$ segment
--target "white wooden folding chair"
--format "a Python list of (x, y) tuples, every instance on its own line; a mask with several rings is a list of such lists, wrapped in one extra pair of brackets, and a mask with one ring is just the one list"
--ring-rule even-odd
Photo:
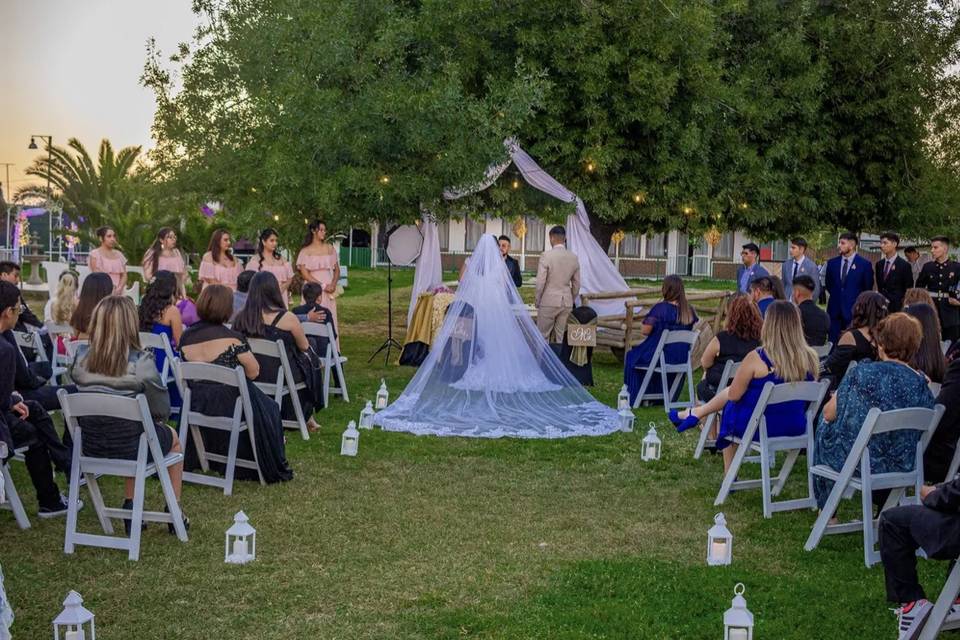
[[(330, 393), (340, 395), (344, 401), (349, 402), (347, 386), (342, 366), (348, 359), (339, 353), (333, 333), (329, 325), (321, 323), (305, 322), (302, 326), (307, 337), (326, 338), (328, 346), (324, 353), (319, 354), (323, 365), (323, 396), (324, 406), (328, 406)], [(339, 385), (332, 385), (331, 379), (335, 372)]]
[[(149, 332), (140, 331), (139, 337), (142, 348), (149, 348), (162, 351), (165, 355), (164, 364), (160, 372), (161, 381), (166, 386), (172, 378), (182, 398), (184, 392), (179, 379), (173, 372), (174, 362), (178, 359), (175, 354), (170, 343), (169, 338), (165, 333), (156, 334)], [(171, 407), (172, 414), (178, 414), (180, 409), (176, 407)]]
[[(243, 368), (239, 365), (234, 369), (212, 364), (174, 361), (175, 374), (180, 381), (183, 399), (179, 435), (184, 455), (191, 443), (196, 449), (198, 459), (204, 473), (183, 472), (184, 481), (222, 488), (224, 495), (231, 496), (236, 466), (256, 470), (261, 484), (265, 484), (257, 459), (253, 413)], [(212, 416), (201, 413), (193, 409), (191, 383), (214, 382), (228, 388), (236, 388), (238, 393), (232, 416)], [(230, 433), (227, 455), (207, 452), (200, 432), (201, 427)], [(239, 439), (245, 431), (248, 435), (254, 460), (237, 458)], [(207, 475), (210, 461), (225, 464), (224, 478)]]
[[(718, 425), (721, 419), (722, 412), (717, 412), (709, 415), (701, 427), (698, 442), (694, 454), (694, 459), (699, 459), (707, 446), (714, 446), (717, 441), (709, 436), (714, 425)], [(727, 387), (733, 379), (741, 363), (728, 360), (722, 372), (717, 389), (718, 393)]]
[(952, 345), (952, 341), (950, 340), (944, 340), (942, 341), (941, 342), (941, 349), (943, 354), (945, 355), (948, 351)]
[[(48, 320), (44, 324), (47, 329), (48, 334), (53, 341), (54, 347), (54, 357), (52, 365), (53, 379), (55, 379), (66, 374), (70, 363), (70, 359), (68, 354), (60, 354), (56, 346), (57, 342), (56, 338), (61, 337), (65, 338), (72, 335), (73, 329), (67, 324), (58, 324)], [(64, 340), (65, 345), (68, 340)]]
[(942, 384), (931, 381), (927, 383), (930, 391), (934, 398), (938, 397), (940, 393), (942, 386)]
[[(803, 498), (776, 502), (772, 499), (780, 494), (802, 450), (812, 451), (814, 419), (829, 387), (829, 382), (825, 380), (817, 382), (810, 381), (778, 384), (767, 382), (763, 388), (756, 406), (747, 424), (742, 438), (731, 438), (731, 441), (739, 445), (729, 468), (725, 475), (714, 505), (724, 504), (732, 489), (762, 488), (763, 516), (771, 519), (773, 512), (816, 507), (812, 478), (807, 479), (808, 495)], [(806, 428), (803, 434), (792, 436), (769, 437), (765, 410), (779, 404), (796, 401), (806, 402), (805, 416)], [(744, 459), (751, 450), (760, 452), (761, 479), (736, 480)], [(786, 451), (787, 455), (776, 477), (772, 477), (772, 468), (777, 451)], [(760, 437), (758, 443), (753, 440), (758, 432)]]
[(129, 287), (124, 290), (124, 296), (131, 298), (135, 305), (139, 306), (141, 297), (140, 290), (140, 282), (136, 281)]
[[(12, 511), (16, 522), (20, 529), (30, 529), (30, 522), (18, 492), (11, 472), (9, 468), (9, 462), (14, 458), (13, 457), (0, 463), (0, 483), (2, 483), (4, 491), (0, 492), (3, 496), (3, 500), (0, 500), (0, 509), (7, 509)], [(17, 451), (22, 451), (26, 448), (19, 450)]]
[(960, 619), (947, 622), (946, 620), (956, 599), (960, 596), (960, 558), (954, 564), (948, 575), (947, 579), (935, 603), (933, 608), (921, 630), (919, 640), (935, 640), (941, 632), (960, 629)]
[[(811, 484), (815, 476), (834, 481), (834, 485), (804, 545), (805, 550), (810, 551), (816, 547), (824, 535), (863, 531), (864, 561), (868, 568), (880, 560), (880, 552), (874, 548), (878, 537), (878, 519), (874, 518), (872, 492), (876, 490), (891, 490), (881, 512), (907, 499), (906, 491), (913, 488), (914, 495), (908, 500), (916, 504), (923, 481), (923, 452), (944, 412), (943, 405), (936, 405), (934, 409), (910, 408), (882, 412), (876, 406), (869, 411), (841, 470), (837, 471), (826, 465), (810, 465), (809, 472)], [(915, 467), (912, 471), (881, 473), (871, 472), (869, 442), (873, 436), (905, 430), (915, 430), (921, 432), (915, 450)], [(862, 520), (832, 525), (828, 521), (834, 517), (841, 499), (850, 491), (861, 491)], [(815, 453), (812, 446), (808, 451), (809, 459), (813, 462)]]
[(76, 358), (78, 352), (81, 346), (88, 346), (89, 341), (84, 339), (79, 339), (75, 340), (67, 341), (64, 343), (67, 354), (68, 363), (72, 363)]
[(828, 356), (831, 351), (833, 347), (833, 343), (829, 341), (823, 345), (815, 346), (810, 347), (817, 353), (818, 358), (822, 359)]
[[(65, 389), (59, 389), (58, 395), (65, 421), (73, 440), (73, 451), (64, 552), (71, 555), (77, 545), (90, 546), (127, 550), (129, 560), (139, 560), (142, 521), (150, 521), (172, 524), (179, 539), (184, 542), (188, 539), (181, 512), (168, 472), (169, 468), (184, 461), (182, 453), (162, 453), (145, 395), (139, 394), (134, 398), (102, 393), (80, 393), (68, 394)], [(78, 418), (108, 416), (140, 423), (143, 429), (139, 442), (137, 459), (129, 460), (91, 457), (82, 453), (83, 432)], [(134, 479), (133, 509), (106, 508), (98, 483), (98, 475), (110, 475)], [(99, 521), (105, 535), (77, 532), (77, 522), (81, 473), (83, 474)], [(145, 479), (155, 474), (160, 482), (168, 512), (144, 510)], [(131, 525), (129, 537), (114, 536), (111, 519), (130, 519)], [(148, 462), (148, 450), (153, 460)]]
[[(681, 330), (674, 331), (663, 330), (648, 367), (637, 367), (646, 370), (634, 403), (634, 408), (640, 407), (642, 403), (653, 400), (662, 400), (665, 411), (682, 408), (692, 407), (695, 400), (692, 366), (690, 360), (690, 354), (699, 334), (696, 330), (689, 331)], [(666, 364), (665, 351), (666, 346), (677, 343), (688, 343), (688, 353), (684, 362), (677, 364)], [(685, 377), (688, 384), (689, 394), (689, 401), (672, 401)], [(661, 390), (655, 393), (648, 393), (647, 389), (654, 375), (659, 372), (661, 379)], [(676, 374), (672, 385), (668, 384), (669, 374)]]
[(279, 360), (280, 364), (275, 381), (271, 382), (255, 382), (256, 386), (267, 395), (272, 397), (282, 411), (284, 397), (289, 397), (292, 404), (296, 420), (282, 420), (284, 428), (299, 430), (303, 439), (308, 440), (309, 434), (299, 397), (299, 391), (306, 388), (306, 383), (302, 381), (298, 383), (294, 378), (283, 340), (272, 341), (261, 339), (252, 338), (248, 340), (252, 354)]
[(47, 362), (48, 358), (46, 352), (43, 347), (42, 339), (39, 333), (34, 331), (25, 332), (13, 331), (17, 345), (25, 359), (29, 362), (32, 361), (23, 354), (23, 349), (34, 349), (35, 355), (32, 362)]

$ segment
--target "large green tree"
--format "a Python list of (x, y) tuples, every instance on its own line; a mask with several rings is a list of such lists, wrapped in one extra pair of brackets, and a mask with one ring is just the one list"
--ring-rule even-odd
[(412, 219), (422, 204), (444, 215), (489, 211), (508, 216), (534, 211), (564, 212), (525, 188), (513, 189), (513, 174), (486, 193), (451, 204), (438, 201), (443, 186), (475, 183), (488, 163), (503, 158), (502, 139), (513, 135), (556, 177), (584, 198), (601, 241), (614, 230), (741, 228), (762, 236), (819, 228), (928, 230), (958, 204), (958, 156), (942, 149), (956, 135), (958, 82), (947, 70), (957, 62), (958, 9), (955, 3), (905, 0), (848, 3), (729, 0), (598, 1), (350, 0), (304, 3), (297, 0), (198, 0), (194, 6), (204, 19), (195, 41), (181, 46), (170, 66), (153, 48), (143, 78), (158, 96), (156, 165), (187, 194), (223, 200), (237, 223), (255, 229), (277, 214), (293, 233), (314, 212), (343, 223), (377, 218)]

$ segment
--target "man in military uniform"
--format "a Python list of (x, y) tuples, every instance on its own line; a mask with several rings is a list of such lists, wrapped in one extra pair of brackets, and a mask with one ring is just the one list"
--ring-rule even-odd
[(917, 279), (916, 286), (927, 290), (933, 298), (938, 311), (944, 340), (956, 341), (960, 336), (960, 299), (958, 299), (958, 286), (960, 286), (960, 263), (949, 259), (949, 239), (942, 236), (931, 239), (931, 261), (924, 265)]

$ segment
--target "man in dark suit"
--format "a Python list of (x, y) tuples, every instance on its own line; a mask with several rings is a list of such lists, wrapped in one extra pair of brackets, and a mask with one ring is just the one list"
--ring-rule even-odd
[(793, 281), (792, 300), (799, 310), (805, 339), (809, 346), (822, 346), (826, 344), (829, 330), (830, 322), (829, 316), (819, 307), (813, 299), (816, 283), (809, 275), (798, 275)]
[[(21, 293), (20, 298), (21, 312), (17, 324), (14, 328), (15, 331), (26, 333), (32, 331), (41, 331), (41, 340), (49, 360), (52, 360), (53, 354), (52, 341), (44, 328), (44, 324), (29, 308)], [(16, 263), (3, 260), (0, 264), (0, 280), (9, 282), (18, 287), (20, 286), (21, 274), (20, 266)], [(32, 360), (36, 355), (33, 349), (26, 348), (24, 351), (27, 357)]]
[(760, 250), (759, 246), (751, 242), (742, 246), (741, 257), (742, 263), (738, 268), (736, 277), (737, 279), (738, 291), (742, 293), (750, 294), (750, 283), (755, 278), (769, 275), (768, 271), (759, 263), (759, 258)]
[(511, 246), (510, 238), (505, 235), (501, 235), (498, 239), (501, 254), (504, 260), (513, 282), (518, 289), (522, 284), (522, 277), (518, 261), (510, 256), (509, 253)]
[(927, 599), (918, 578), (916, 552), (921, 547), (929, 559), (954, 560), (960, 555), (960, 478), (940, 485), (922, 487), (920, 494), (922, 505), (901, 506), (888, 509), (881, 514), (879, 522), (879, 545), (885, 576), (887, 599), (902, 606), (898, 609), (901, 638), (917, 638), (933, 606)]
[(942, 236), (931, 238), (931, 253), (933, 260), (924, 265), (916, 281), (916, 286), (927, 290), (932, 297), (939, 316), (943, 340), (960, 341), (960, 264), (949, 258), (949, 238)]
[(913, 276), (910, 263), (898, 256), (899, 236), (892, 232), (886, 232), (880, 235), (880, 246), (882, 257), (875, 265), (875, 276), (877, 291), (886, 297), (889, 303), (888, 308), (890, 313), (901, 311), (905, 291), (913, 286)]
[(851, 322), (853, 305), (860, 293), (873, 290), (874, 286), (873, 268), (869, 261), (857, 254), (858, 240), (852, 233), (846, 232), (839, 236), (838, 246), (840, 254), (828, 261), (826, 269), (826, 289), (829, 295), (827, 310), (831, 322), (829, 337), (830, 341), (837, 345), (839, 335)]

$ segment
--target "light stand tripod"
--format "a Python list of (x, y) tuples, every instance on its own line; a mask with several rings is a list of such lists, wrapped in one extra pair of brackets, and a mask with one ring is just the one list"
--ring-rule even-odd
[(368, 358), (368, 363), (372, 361), (380, 352), (386, 350), (384, 365), (386, 365), (389, 361), (390, 352), (391, 348), (395, 348), (399, 351), (402, 351), (402, 345), (393, 337), (392, 298), (392, 260), (388, 258), (387, 262), (388, 266), (388, 336), (384, 343)]

